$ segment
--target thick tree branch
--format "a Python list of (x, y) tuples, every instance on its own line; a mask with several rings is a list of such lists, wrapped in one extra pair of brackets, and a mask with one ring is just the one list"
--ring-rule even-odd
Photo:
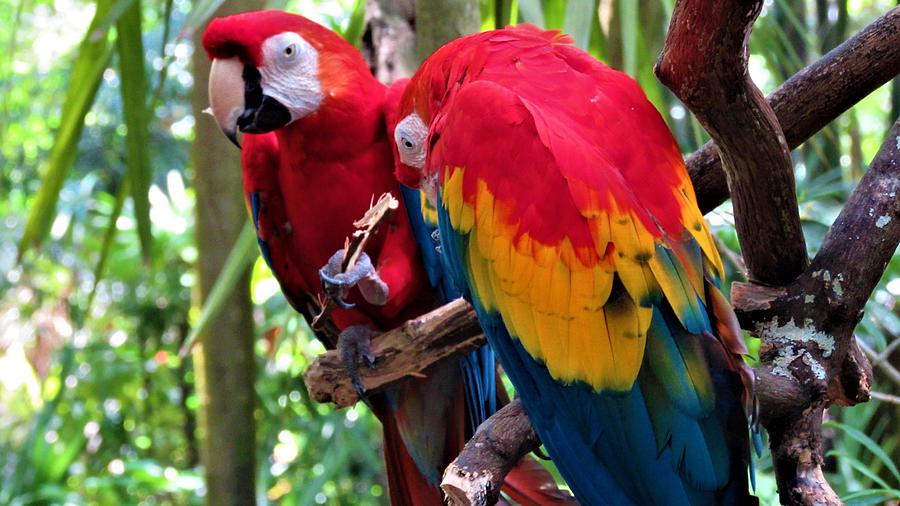
[(794, 280), (807, 265), (806, 249), (797, 208), (793, 170), (787, 143), (772, 109), (751, 80), (747, 68), (747, 41), (752, 25), (762, 6), (762, 0), (725, 0), (714, 2), (699, 0), (681, 0), (676, 4), (666, 44), (655, 69), (659, 79), (686, 104), (720, 147), (720, 153), (728, 180), (735, 212), (736, 228), (751, 280), (774, 286)]
[[(375, 369), (360, 369), (361, 379), (367, 392), (376, 393), (385, 390), (408, 377), (425, 375), (429, 366), (453, 356), (460, 356), (475, 350), (486, 342), (472, 307), (461, 298), (414, 320), (406, 322), (403, 326), (385, 333), (373, 340), (371, 350), (375, 357)], [(359, 399), (337, 351), (332, 350), (317, 358), (309, 367), (305, 375), (305, 381), (311, 397), (319, 403), (331, 402), (340, 407), (353, 406)]]
[(366, 0), (366, 31), (363, 38), (361, 50), (376, 78), (383, 83), (391, 83), (398, 79), (411, 76), (419, 63), (415, 54), (416, 38), (414, 30), (414, 0)]
[[(866, 175), (846, 205), (812, 264), (805, 270), (805, 247), (794, 226), (799, 227), (791, 168), (780, 127), (752, 85), (746, 72), (746, 39), (761, 2), (738, 2), (733, 5), (678, 2), (669, 38), (658, 68), (661, 77), (695, 113), (718, 143), (731, 188), (739, 234), (752, 279), (785, 287), (777, 290), (738, 284), (733, 293), (744, 326), (753, 329), (764, 341), (758, 375), (762, 423), (769, 429), (781, 501), (792, 504), (841, 503), (823, 475), (821, 426), (823, 410), (833, 403), (851, 405), (868, 400), (872, 371), (851, 333), (861, 318), (863, 307), (900, 240), (900, 205), (895, 195), (900, 188), (900, 132), (896, 126)], [(781, 227), (789, 227), (783, 237), (759, 218)], [(707, 70), (696, 71), (703, 58), (713, 59)], [(783, 258), (787, 269), (778, 268)]]
[[(900, 72), (900, 7), (891, 10), (817, 61), (794, 75), (767, 97), (783, 130), (789, 148), (794, 149), (874, 90), (888, 82)], [(707, 213), (729, 198), (729, 190), (715, 144), (710, 141), (686, 160), (702, 213)]]
[[(869, 400), (872, 371), (852, 332), (862, 317), (863, 308), (900, 240), (900, 201), (895, 197), (900, 189), (900, 125), (896, 125), (832, 228), (811, 265), (806, 269), (805, 246), (799, 224), (792, 169), (785, 138), (772, 110), (753, 85), (746, 70), (747, 40), (762, 0), (732, 0), (717, 2), (678, 0), (666, 44), (656, 70), (660, 77), (692, 110), (718, 144), (734, 204), (738, 234), (752, 281), (779, 288), (737, 283), (732, 292), (742, 325), (763, 338), (757, 375), (762, 424), (768, 429), (781, 501), (788, 504), (841, 504), (839, 499), (824, 478), (821, 427), (823, 410), (832, 404), (851, 405)], [(883, 19), (893, 20), (893, 30), (897, 33), (900, 12), (896, 9)], [(805, 124), (823, 120), (815, 113)]]
[(516, 399), (497, 412), (482, 424), (457, 458), (445, 470), (441, 487), (447, 496), (448, 503), (452, 505), (478, 506), (493, 504), (497, 502), (506, 475), (524, 456), (540, 447), (541, 443), (532, 426), (519, 400)]
[(871, 367), (852, 333), (862, 316), (864, 306), (900, 241), (900, 201), (896, 198), (900, 188), (900, 125), (899, 121), (891, 130), (886, 141), (831, 229), (816, 257), (802, 276), (785, 288), (774, 290), (736, 284), (733, 290), (733, 299), (743, 326), (755, 329), (764, 341), (760, 357), (765, 366), (758, 370), (762, 421), (772, 436), (773, 455), (782, 501), (793, 504), (810, 504), (816, 501), (837, 504), (837, 499), (821, 474), (822, 446), (820, 427), (823, 410), (832, 404), (851, 405), (868, 400), (872, 377)]

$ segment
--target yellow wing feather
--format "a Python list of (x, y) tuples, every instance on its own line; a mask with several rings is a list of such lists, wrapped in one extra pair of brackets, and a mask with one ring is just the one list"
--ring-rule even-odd
[[(596, 251), (576, 250), (568, 237), (553, 245), (541, 243), (522, 230), (512, 214), (513, 203), (498, 200), (484, 181), (476, 181), (474, 194), (463, 195), (465, 168), (457, 167), (444, 171), (443, 202), (454, 230), (469, 237), (465, 254), (472, 291), (486, 310), (500, 312), (511, 335), (519, 339), (526, 350), (545, 364), (553, 377), (564, 382), (584, 382), (596, 389), (626, 390), (634, 383), (640, 367), (652, 314), (651, 302), (664, 295), (678, 312), (696, 309), (688, 306), (703, 298), (702, 271), (689, 265), (678, 241), (647, 229), (633, 211), (595, 209), (583, 215)], [(683, 218), (687, 229), (686, 240), (696, 240), (709, 263), (722, 265), (699, 211), (685, 211)], [(656, 248), (671, 248), (676, 258), (662, 258)], [(689, 201), (693, 195), (678, 188), (681, 200)], [(700, 231), (690, 228), (700, 222)]]

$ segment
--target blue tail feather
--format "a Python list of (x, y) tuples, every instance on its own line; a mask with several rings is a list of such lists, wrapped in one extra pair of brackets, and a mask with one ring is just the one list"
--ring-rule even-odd
[[(436, 233), (437, 225), (426, 222), (421, 211), (421, 191), (401, 185), (401, 192), (414, 235), (419, 247), (425, 268), (432, 286), (438, 290), (444, 303), (462, 297), (457, 280), (440, 250), (440, 238)], [(464, 357), (460, 362), (465, 388), (465, 396), (467, 412), (467, 436), (471, 436), (480, 424), (497, 410), (495, 364), (494, 352), (490, 347), (485, 346)]]

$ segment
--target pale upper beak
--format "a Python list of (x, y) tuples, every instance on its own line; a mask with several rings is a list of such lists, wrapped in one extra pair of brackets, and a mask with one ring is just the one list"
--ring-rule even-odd
[(210, 109), (219, 126), (228, 138), (240, 148), (236, 132), (260, 134), (276, 130), (290, 123), (292, 119), (291, 111), (277, 100), (263, 92), (260, 72), (254, 66), (243, 64), (237, 57), (227, 59), (214, 59), (210, 70), (209, 83)]
[(245, 85), (243, 75), (244, 64), (236, 57), (235, 57), (226, 59), (213, 59), (210, 71), (208, 91), (211, 112), (219, 126), (227, 137), (239, 148), (241, 148), (237, 138), (237, 120), (245, 110)]

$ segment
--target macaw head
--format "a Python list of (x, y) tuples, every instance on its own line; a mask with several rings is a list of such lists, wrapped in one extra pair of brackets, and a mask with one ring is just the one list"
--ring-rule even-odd
[(423, 189), (432, 205), (436, 204), (437, 172), (426, 171), (426, 158), (429, 147), (432, 143), (431, 128), (435, 115), (440, 108), (447, 82), (443, 68), (447, 50), (452, 43), (443, 47), (425, 61), (406, 85), (396, 117), (396, 126), (389, 123), (389, 132), (392, 131), (397, 150), (395, 174), (400, 182), (410, 187)]
[(211, 112), (224, 133), (238, 146), (237, 132), (252, 133), (269, 132), (318, 112), (326, 100), (351, 88), (359, 72), (369, 73), (367, 66), (356, 49), (332, 31), (299, 15), (273, 10), (251, 12), (215, 19), (207, 27), (202, 40), (203, 46), (212, 62), (209, 79), (209, 95)]

